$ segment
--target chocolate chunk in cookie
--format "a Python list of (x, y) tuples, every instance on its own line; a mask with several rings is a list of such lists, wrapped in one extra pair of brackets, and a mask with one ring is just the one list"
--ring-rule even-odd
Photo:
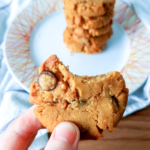
[(37, 82), (40, 88), (45, 91), (49, 91), (54, 90), (57, 84), (57, 78), (54, 73), (53, 73), (50, 71), (43, 71), (43, 73), (42, 71), (38, 77), (38, 82)]

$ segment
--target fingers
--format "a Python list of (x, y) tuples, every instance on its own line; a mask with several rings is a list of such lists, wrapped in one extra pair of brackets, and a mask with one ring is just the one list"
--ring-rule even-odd
[[(34, 139), (37, 133), (37, 131), (43, 127), (41, 124), (34, 115), (33, 112), (34, 107), (31, 107), (31, 108), (15, 120), (11, 123), (0, 139), (0, 149), (11, 150), (15, 149), (16, 150), (20, 150), (20, 149), (24, 150), (28, 148), (31, 143)], [(57, 126), (53, 132), (49, 141), (45, 149), (46, 150), (77, 150), (80, 134), (78, 127), (72, 123), (67, 122), (63, 122)], [(9, 141), (9, 145), (8, 143)]]
[[(11, 123), (0, 139), (0, 149), (11, 150), (16, 149), (14, 150), (18, 150), (23, 149), (21, 150), (27, 149), (27, 148), (31, 143), (34, 139), (36, 135), (38, 130), (42, 128), (44, 128), (43, 127), (39, 121), (37, 119), (33, 113), (33, 110), (35, 106), (33, 106), (23, 114)], [(9, 140), (9, 145), (8, 143)]]
[(52, 134), (50, 139), (47, 144), (45, 150), (77, 150), (78, 146), (78, 144), (80, 137), (80, 133), (78, 127), (72, 123), (68, 122), (62, 122), (64, 123), (60, 123), (54, 130)]

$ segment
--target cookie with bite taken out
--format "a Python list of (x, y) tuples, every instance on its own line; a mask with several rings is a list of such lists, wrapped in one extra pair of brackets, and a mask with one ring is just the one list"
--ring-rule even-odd
[(35, 115), (43, 125), (45, 127), (51, 132), (52, 132), (57, 125), (62, 122), (67, 121), (75, 123), (79, 127), (81, 135), (81, 139), (99, 139), (103, 136), (102, 132), (106, 129), (113, 132), (124, 113), (128, 98), (128, 90), (126, 87), (125, 82), (121, 74), (115, 71), (111, 72), (106, 75), (105, 74), (93, 76), (80, 76), (72, 74), (67, 67), (64, 66), (62, 62), (60, 62), (56, 55), (51, 55), (39, 68), (38, 73), (39, 73), (37, 81), (31, 84), (30, 98), (30, 102), (38, 106), (34, 110)]

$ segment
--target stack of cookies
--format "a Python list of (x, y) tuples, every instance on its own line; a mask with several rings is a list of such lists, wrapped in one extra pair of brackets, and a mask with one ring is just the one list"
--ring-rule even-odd
[(92, 54), (101, 52), (104, 48), (106, 44), (107, 41), (109, 40), (113, 33), (111, 25), (112, 25), (112, 19), (114, 12), (114, 8), (115, 0), (63, 0), (64, 4), (64, 12), (66, 19), (67, 23), (67, 27), (65, 31), (64, 32), (64, 41), (69, 49), (73, 52), (82, 52), (88, 54)]

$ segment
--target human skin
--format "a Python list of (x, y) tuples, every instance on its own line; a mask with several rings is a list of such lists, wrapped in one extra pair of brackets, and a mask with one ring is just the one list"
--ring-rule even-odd
[[(21, 150), (19, 149), (26, 150), (30, 146), (34, 139), (39, 129), (45, 128), (42, 125), (35, 116), (33, 112), (33, 108), (34, 110), (35, 106), (33, 106), (24, 113), (21, 115), (11, 123), (3, 134), (0, 138), (0, 149), (11, 150)], [(55, 128), (45, 148), (42, 149), (45, 150), (77, 150), (78, 144), (80, 137), (80, 133), (78, 127), (72, 123), (68, 122), (62, 122)]]

